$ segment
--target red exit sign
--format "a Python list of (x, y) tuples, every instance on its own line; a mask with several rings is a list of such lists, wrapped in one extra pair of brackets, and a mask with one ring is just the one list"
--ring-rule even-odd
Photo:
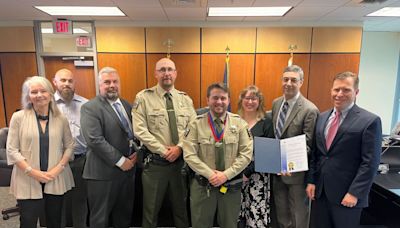
[(57, 21), (53, 21), (53, 33), (56, 34), (72, 34), (72, 21), (66, 20), (55, 20)]
[(86, 36), (79, 36), (81, 37), (77, 37), (76, 40), (76, 46), (79, 47), (85, 47), (90, 48), (91, 46), (90, 37)]

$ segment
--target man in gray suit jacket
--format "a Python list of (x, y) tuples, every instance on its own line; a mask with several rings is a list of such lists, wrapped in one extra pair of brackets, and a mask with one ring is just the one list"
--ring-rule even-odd
[[(311, 102), (301, 95), (300, 91), (304, 78), (303, 70), (299, 66), (294, 65), (284, 68), (282, 79), (282, 87), (284, 95), (278, 98), (273, 101), (272, 110), (275, 138), (282, 139), (305, 134), (307, 143), (307, 150), (309, 154), (314, 132), (314, 128), (319, 111), (317, 107)], [(305, 186), (305, 172), (299, 172), (297, 173), (285, 173), (273, 176), (273, 192), (276, 209), (278, 228), (306, 228), (308, 215), (309, 212), (306, 201)]]
[(113, 223), (113, 227), (122, 228), (126, 228), (130, 226), (134, 200), (134, 182), (136, 155), (131, 147), (133, 140), (133, 136), (131, 120), (131, 107), (128, 102), (119, 97), (120, 79), (116, 70), (110, 67), (105, 67), (99, 71), (99, 95), (82, 106), (81, 111), (81, 123), (82, 131), (88, 146), (87, 157), (83, 173), (83, 178), (87, 179), (88, 196), (90, 216), (90, 227), (100, 228), (104, 227), (108, 227), (108, 220), (111, 215)]

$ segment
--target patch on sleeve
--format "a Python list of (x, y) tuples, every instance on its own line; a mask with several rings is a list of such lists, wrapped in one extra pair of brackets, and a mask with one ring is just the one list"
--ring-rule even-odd
[(132, 109), (137, 109), (139, 105), (139, 103), (140, 103), (138, 99), (136, 99), (133, 104), (132, 107)]

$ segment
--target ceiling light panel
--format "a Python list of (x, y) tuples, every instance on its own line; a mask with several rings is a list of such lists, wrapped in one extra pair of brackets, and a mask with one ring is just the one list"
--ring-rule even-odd
[(367, 15), (367, 16), (371, 16), (392, 17), (399, 17), (400, 15), (400, 7), (385, 7), (383, 8), (378, 10)]
[(125, 14), (117, 7), (100, 7), (80, 6), (36, 6), (34, 7), (50, 15), (55, 16), (125, 16)]
[(210, 7), (208, 11), (208, 16), (262, 16), (282, 16), (292, 8), (291, 6), (286, 6), (288, 7)]

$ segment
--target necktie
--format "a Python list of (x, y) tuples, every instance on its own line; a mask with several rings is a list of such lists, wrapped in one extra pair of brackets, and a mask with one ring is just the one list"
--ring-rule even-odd
[(281, 138), (282, 134), (282, 132), (284, 125), (287, 113), (289, 107), (288, 102), (285, 101), (280, 112), (279, 111), (278, 122), (276, 129), (276, 136), (279, 140)]
[(169, 125), (171, 136), (172, 143), (175, 145), (178, 144), (179, 140), (177, 125), (177, 123), (174, 108), (172, 99), (170, 93), (167, 93), (164, 95), (166, 99), (166, 105), (168, 116), (169, 121)]
[(133, 133), (130, 127), (127, 119), (123, 113), (122, 108), (120, 103), (114, 103), (113, 105), (115, 109), (116, 110), (121, 123), (124, 129), (128, 134), (129, 139), (133, 139)]
[(326, 140), (326, 145), (328, 151), (330, 147), (337, 132), (339, 125), (340, 121), (340, 117), (341, 113), (338, 111), (336, 111), (335, 116), (332, 121), (327, 133)]
[[(216, 169), (220, 171), (224, 171), (225, 169), (225, 161), (224, 150), (224, 146), (223, 139), (221, 139), (221, 141), (215, 143), (215, 157)], [(223, 123), (221, 119), (218, 118), (214, 120), (215, 123), (215, 127), (218, 134), (222, 132), (222, 125)]]

